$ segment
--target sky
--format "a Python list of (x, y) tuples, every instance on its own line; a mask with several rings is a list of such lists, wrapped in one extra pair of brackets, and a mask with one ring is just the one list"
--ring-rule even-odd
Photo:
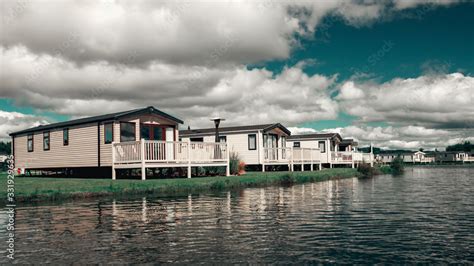
[(356, 138), (362, 146), (371, 144), (388, 149), (442, 149), (447, 145), (474, 139), (474, 2), (450, 0), (324, 1), (233, 0), (227, 1), (112, 1), (2, 0), (0, 35), (1, 66), (0, 73), (0, 140), (9, 140), (8, 133), (38, 125), (152, 105), (185, 121), (184, 128), (212, 127), (209, 117), (224, 117), (226, 126), (280, 122), (294, 133), (339, 132), (344, 138)]

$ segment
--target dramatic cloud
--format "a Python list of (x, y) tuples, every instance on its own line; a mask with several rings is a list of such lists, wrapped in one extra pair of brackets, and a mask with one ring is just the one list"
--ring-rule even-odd
[(342, 108), (351, 115), (359, 117), (362, 122), (370, 122), (379, 121), (416, 125), (420, 125), (439, 128), (474, 128), (474, 77), (464, 75), (460, 73), (453, 73), (443, 75), (425, 76), (409, 79), (397, 79), (381, 84), (371, 82), (359, 83), (348, 81), (341, 86), (340, 93), (337, 98), (341, 101)]
[(44, 124), (48, 123), (47, 121), (39, 117), (31, 115), (26, 115), (21, 113), (15, 112), (8, 112), (0, 110), (0, 141), (6, 141), (10, 140), (9, 133)]
[(401, 10), (411, 8), (413, 8), (419, 5), (426, 5), (430, 6), (437, 5), (443, 5), (447, 6), (461, 1), (455, 0), (420, 0), (416, 1), (410, 0), (399, 0), (394, 2), (395, 6), (396, 9)]
[[(46, 53), (55, 56), (61, 56), (80, 64), (96, 61), (106, 61), (110, 63), (146, 65), (156, 61), (174, 64), (199, 65), (234, 64), (245, 64), (261, 62), (267, 60), (288, 58), (293, 47), (297, 46), (296, 36), (311, 36), (325, 16), (341, 17), (349, 24), (358, 26), (374, 21), (398, 10), (416, 7), (423, 4), (431, 6), (445, 5), (456, 1), (349, 1), (345, 0), (323, 1), (238, 1), (232, 0), (220, 2), (214, 1), (159, 1), (147, 0), (131, 1), (95, 0), (73, 1), (58, 1), (38, 0), (10, 1), (2, 1), (1, 7), (5, 22), (0, 25), (1, 32), (0, 43), (6, 47), (23, 45), (36, 54)], [(132, 55), (135, 60), (128, 60)]]
[(192, 66), (181, 66), (154, 63), (145, 69), (99, 63), (79, 66), (63, 59), (52, 57), (47, 55), (37, 56), (24, 48), (13, 48), (8, 50), (2, 49), (3, 66), (7, 69), (0, 77), (0, 97), (16, 99), (17, 103), (61, 114), (76, 116), (92, 115), (150, 105), (166, 110), (183, 118), (193, 126), (207, 126), (209, 117), (218, 116), (226, 117), (229, 124), (283, 122), (292, 125), (311, 120), (336, 118), (338, 110), (337, 104), (329, 95), (329, 89), (335, 80), (335, 76), (306, 75), (299, 66), (285, 69), (278, 75), (264, 69), (249, 70), (242, 66), (227, 68), (211, 68)]
[(386, 149), (407, 149), (416, 150), (420, 148), (429, 149), (441, 149), (449, 145), (451, 145), (465, 141), (474, 141), (474, 129), (448, 130), (436, 129), (432, 129), (416, 126), (392, 127), (393, 126), (383, 127), (359, 126), (350, 126), (343, 128), (324, 129), (324, 132), (335, 132), (339, 133), (346, 138), (353, 138), (359, 141), (359, 146), (367, 146), (372, 143), (374, 146)]
[[(407, 10), (423, 5), (421, 16), (431, 8), (452, 4), (458, 1), (375, 1), (371, 0), (355, 1), (338, 0), (330, 1), (239, 1), (231, 0), (223, 2), (195, 1), (158, 1), (144, 0), (134, 1), (108, 0), (56, 1), (40, 0), (6, 1), (1, 4), (0, 45), (2, 68), (0, 72), (0, 98), (13, 99), (16, 105), (32, 107), (36, 110), (81, 117), (152, 105), (183, 118), (191, 127), (210, 126), (209, 117), (217, 116), (226, 117), (226, 125), (278, 122), (293, 126), (310, 121), (336, 119), (341, 106), (350, 114), (360, 118), (363, 122), (388, 120), (392, 124), (413, 124), (427, 127), (472, 127), (472, 78), (461, 74), (441, 76), (427, 76), (406, 80), (394, 80), (385, 84), (364, 83), (349, 81), (341, 85), (339, 96), (335, 99), (330, 96), (336, 85), (337, 72), (329, 76), (305, 74), (301, 63), (277, 73), (265, 69), (248, 69), (249, 64), (262, 64), (271, 60), (287, 60), (302, 38), (312, 38), (328, 19), (341, 19), (351, 26), (359, 27), (381, 20), (394, 17)], [(2, 111), (0, 137), (4, 139), (8, 132), (47, 122), (43, 118)]]

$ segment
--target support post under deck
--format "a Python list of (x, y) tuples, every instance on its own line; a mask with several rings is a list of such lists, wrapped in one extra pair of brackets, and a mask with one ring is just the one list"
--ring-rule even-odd
[(145, 140), (143, 139), (142, 138), (140, 142), (141, 160), (141, 178), (142, 180), (146, 180), (146, 175), (145, 158)]
[(191, 144), (190, 140), (188, 140), (187, 151), (188, 164), (187, 167), (187, 178), (191, 178), (191, 173), (192, 175), (191, 170)]
[(114, 144), (115, 144), (113, 141), (111, 145), (112, 149), (112, 180), (116, 180), (116, 176), (115, 163), (115, 148)]

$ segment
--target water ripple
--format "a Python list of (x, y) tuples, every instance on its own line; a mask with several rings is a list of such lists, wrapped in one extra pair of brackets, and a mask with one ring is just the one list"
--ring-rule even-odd
[[(419, 262), (428, 263), (473, 263), (474, 223), (474, 168), (412, 168), (402, 177), (381, 176), (367, 180), (347, 179), (285, 187), (278, 187), (247, 189), (238, 192), (194, 195), (180, 198), (166, 198), (154, 197), (73, 202), (35, 206), (17, 207), (16, 250), (16, 263), (222, 263), (276, 263), (280, 264), (299, 263), (407, 263)], [(1, 227), (0, 242), (5, 243), (5, 227)], [(3, 248), (0, 263), (6, 262)], [(3, 220), (7, 216), (4, 210), (0, 215)]]

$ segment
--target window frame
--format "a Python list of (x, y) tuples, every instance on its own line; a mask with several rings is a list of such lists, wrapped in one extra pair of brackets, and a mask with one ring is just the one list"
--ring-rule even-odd
[(134, 134), (134, 140), (131, 141), (137, 141), (137, 140), (136, 123), (134, 122), (129, 122), (121, 121), (120, 124), (120, 140), (121, 144), (123, 142), (128, 142), (128, 139), (127, 141), (123, 141), (122, 138), (122, 125), (127, 124), (133, 125), (134, 131), (133, 130)]
[[(27, 137), (27, 151), (30, 152), (34, 152), (34, 133), (30, 133), (32, 134), (28, 134)], [(30, 148), (29, 141), (31, 141), (31, 151)]]
[[(248, 134), (248, 150), (257, 150), (257, 134)], [(251, 148), (251, 137), (255, 138), (254, 139), (254, 148)]]
[[(46, 131), (44, 132), (43, 133), (43, 151), (49, 151), (51, 148), (51, 135), (50, 131)], [(46, 139), (48, 143), (47, 148), (46, 145)]]
[[(114, 128), (114, 123), (112, 122), (106, 122), (108, 123), (104, 123), (104, 144), (112, 144), (110, 143), (114, 142), (114, 134), (113, 130)], [(107, 126), (111, 125), (109, 126), (111, 126), (112, 136), (111, 134), (112, 138), (110, 141), (107, 141)]]
[[(63, 146), (69, 146), (69, 128), (64, 128), (63, 131)], [(64, 137), (67, 136), (67, 138)]]
[[(327, 148), (326, 147), (326, 141), (318, 141), (318, 148), (320, 149), (320, 153), (326, 153)], [(320, 144), (321, 144), (322, 143), (324, 148), (322, 151), (321, 148)]]

